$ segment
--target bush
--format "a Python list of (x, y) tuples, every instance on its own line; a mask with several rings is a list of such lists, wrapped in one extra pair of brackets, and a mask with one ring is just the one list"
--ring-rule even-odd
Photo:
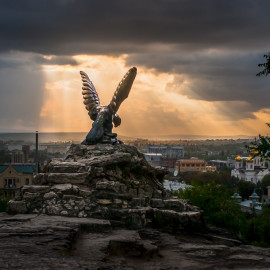
[(245, 199), (249, 199), (249, 197), (253, 192), (256, 187), (256, 185), (254, 183), (243, 180), (239, 180), (236, 185), (237, 185), (238, 193), (241, 195), (243, 200)]
[(250, 231), (246, 238), (251, 244), (260, 246), (265, 247), (269, 247), (270, 245), (270, 208), (266, 207), (265, 209), (264, 207), (262, 214), (254, 217), (251, 221), (253, 231)]
[(217, 226), (225, 228), (238, 234), (239, 235), (243, 235), (244, 231), (242, 231), (247, 229), (242, 225), (245, 218), (245, 214), (240, 211), (240, 207), (231, 197), (231, 191), (224, 186), (220, 185), (215, 185), (214, 183), (210, 183), (202, 186), (196, 186), (192, 188), (184, 190), (180, 190), (177, 194), (180, 198), (187, 199), (191, 201), (195, 205), (200, 207), (204, 211), (205, 219), (208, 224)]
[(222, 185), (217, 185), (213, 183), (209, 183), (202, 186), (197, 186), (184, 190), (180, 190), (174, 194), (181, 198), (190, 200), (194, 205), (198, 206), (204, 211), (205, 219), (208, 224), (220, 227), (231, 231), (238, 235), (240, 239), (241, 239), (247, 243), (263, 247), (270, 247), (270, 205), (268, 205), (263, 208), (262, 214), (253, 216), (246, 213), (241, 212), (240, 207), (231, 197), (233, 191)]
[(200, 185), (201, 186), (209, 183), (213, 183), (227, 186), (229, 188), (233, 188), (235, 185), (236, 181), (230, 176), (231, 172), (227, 170), (222, 170), (224, 171), (216, 172), (187, 172), (181, 173), (181, 179), (185, 181), (188, 184), (192, 184), (190, 185), (196, 186)]
[(0, 199), (0, 212), (5, 212), (7, 207), (7, 204), (9, 200), (7, 199)]

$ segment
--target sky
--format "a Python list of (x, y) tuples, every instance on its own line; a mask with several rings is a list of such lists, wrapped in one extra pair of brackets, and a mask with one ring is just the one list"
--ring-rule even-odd
[(42, 132), (88, 132), (92, 123), (84, 107), (81, 91), (82, 85), (79, 70), (85, 71), (92, 81), (99, 95), (102, 105), (108, 105), (118, 84), (128, 69), (136, 65), (138, 73), (128, 98), (122, 103), (118, 113), (122, 120), (122, 125), (113, 130), (119, 134), (132, 137), (183, 134), (214, 136), (226, 136), (268, 134), (268, 128), (264, 123), (269, 122), (270, 110), (270, 77), (256, 77), (260, 69), (257, 64), (264, 62), (263, 54), (270, 52), (269, 17), (270, 0), (146, 0), (79, 0), (12, 0), (14, 1), (0, 1), (0, 132), (33, 131), (38, 130)]

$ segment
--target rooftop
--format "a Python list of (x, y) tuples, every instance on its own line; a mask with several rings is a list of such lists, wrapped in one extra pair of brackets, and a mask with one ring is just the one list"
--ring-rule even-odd
[(199, 159), (181, 159), (177, 161), (180, 163), (187, 163), (194, 164), (205, 163), (205, 160)]
[(21, 173), (28, 174), (32, 174), (34, 172), (35, 168), (35, 166), (31, 164), (27, 165), (21, 164), (23, 165), (19, 165), (15, 164), (17, 165), (0, 165), (0, 173), (4, 172), (9, 166), (13, 167), (16, 171)]

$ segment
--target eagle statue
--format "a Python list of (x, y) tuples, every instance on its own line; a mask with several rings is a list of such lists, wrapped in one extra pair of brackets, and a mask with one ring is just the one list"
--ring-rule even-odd
[(121, 141), (117, 140), (117, 133), (112, 133), (113, 123), (115, 128), (121, 124), (121, 119), (117, 113), (118, 110), (121, 104), (128, 96), (137, 73), (136, 67), (133, 67), (127, 72), (119, 84), (117, 88), (109, 105), (105, 106), (101, 106), (99, 98), (96, 90), (93, 84), (86, 73), (80, 70), (80, 74), (82, 79), (82, 93), (84, 101), (85, 108), (88, 110), (88, 114), (93, 121), (92, 127), (82, 144), (87, 145), (91, 145), (99, 143), (109, 143), (113, 144), (122, 143)]

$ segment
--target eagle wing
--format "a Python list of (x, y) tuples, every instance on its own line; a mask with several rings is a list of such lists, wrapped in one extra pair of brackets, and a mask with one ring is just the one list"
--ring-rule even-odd
[(80, 73), (82, 80), (83, 85), (82, 88), (82, 93), (84, 101), (82, 102), (85, 104), (85, 108), (89, 111), (88, 113), (91, 119), (94, 120), (96, 119), (97, 115), (100, 105), (100, 101), (97, 93), (95, 88), (93, 84), (86, 73), (82, 71), (80, 71)]
[(115, 114), (119, 108), (121, 104), (128, 96), (131, 89), (132, 85), (137, 73), (137, 71), (136, 67), (133, 67), (127, 72), (119, 84), (109, 105), (108, 105), (111, 110), (113, 114)]

